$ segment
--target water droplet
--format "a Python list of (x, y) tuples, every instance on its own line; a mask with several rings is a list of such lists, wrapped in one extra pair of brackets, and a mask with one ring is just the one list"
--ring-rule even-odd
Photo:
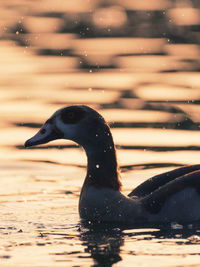
[(188, 227), (188, 229), (193, 229), (193, 224), (190, 224), (186, 227)]
[(171, 222), (171, 228), (174, 229), (183, 229), (183, 225), (179, 224), (176, 222)]
[(27, 199), (24, 197), (22, 197), (22, 200), (25, 202), (23, 203), (27, 203)]
[(97, 168), (101, 167), (97, 164), (96, 167)]

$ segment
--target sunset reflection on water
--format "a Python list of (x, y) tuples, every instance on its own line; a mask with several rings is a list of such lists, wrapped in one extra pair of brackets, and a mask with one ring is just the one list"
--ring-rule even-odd
[(0, 229), (0, 266), (90, 266), (132, 265), (153, 266), (174, 266), (199, 265), (199, 230), (191, 229), (175, 229), (143, 228), (121, 229), (117, 227), (103, 226), (95, 227), (81, 224), (78, 215), (78, 198), (85, 174), (86, 157), (82, 149), (71, 141), (61, 140), (32, 149), (25, 149), (23, 145), (54, 112), (63, 106), (77, 104), (86, 104), (98, 110), (110, 124), (118, 152), (118, 159), (121, 166), (123, 189), (126, 194), (136, 186), (150, 177), (179, 166), (199, 163), (200, 143), (199, 124), (200, 120), (199, 29), (199, 1), (146, 0), (72, 1), (54, 0), (28, 1), (23, 0), (15, 1), (8, 0), (0, 2), (0, 112), (1, 116), (0, 127), (1, 164), (0, 209), (1, 218)]

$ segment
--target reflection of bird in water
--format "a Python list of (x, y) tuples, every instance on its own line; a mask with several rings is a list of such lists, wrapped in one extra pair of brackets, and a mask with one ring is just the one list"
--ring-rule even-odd
[(87, 225), (82, 224), (82, 228), (84, 228), (84, 231), (81, 231), (80, 238), (80, 239), (85, 247), (86, 247), (85, 252), (90, 253), (92, 257), (97, 264), (93, 266), (111, 266), (115, 263), (121, 261), (120, 253), (120, 249), (123, 244), (124, 244), (123, 235), (121, 231), (117, 228), (112, 227), (109, 225), (106, 226), (101, 224)]
[[(193, 229), (189, 229), (187, 224), (185, 227), (181, 225), (164, 225), (160, 228), (153, 224), (150, 225), (154, 228), (148, 228), (139, 226), (135, 228), (131, 225), (120, 225), (120, 228), (116, 228), (116, 224), (103, 224), (82, 222), (80, 228), (80, 240), (82, 241), (82, 245), (87, 248), (84, 250), (92, 255), (91, 256), (95, 261), (97, 263), (93, 266), (111, 266), (116, 263), (122, 260), (123, 256), (127, 257), (126, 256), (127, 250), (123, 248), (125, 244), (127, 239), (133, 244), (132, 249), (128, 253), (132, 256), (139, 256), (152, 255), (150, 251), (145, 249), (138, 249), (137, 241), (152, 240), (155, 242), (162, 243), (166, 244), (166, 239), (170, 240), (171, 244), (200, 244), (200, 240), (197, 234), (197, 229), (199, 229), (199, 222)], [(153, 255), (163, 256), (163, 252), (153, 250)], [(180, 256), (180, 252), (176, 255)], [(180, 227), (178, 230), (178, 226)]]
[(162, 174), (156, 176), (143, 183), (135, 189), (127, 196), (123, 195), (120, 190), (121, 184), (119, 178), (118, 167), (116, 157), (116, 152), (109, 126), (98, 112), (86, 106), (69, 106), (61, 109), (55, 112), (50, 119), (48, 119), (37, 134), (25, 143), (25, 147), (46, 143), (52, 140), (63, 138), (72, 140), (78, 143), (85, 149), (88, 160), (87, 173), (80, 197), (79, 206), (80, 218), (92, 221), (108, 221), (128, 223), (163, 222), (169, 222), (173, 221), (180, 222), (190, 222), (200, 220), (200, 165), (195, 165), (181, 168)]

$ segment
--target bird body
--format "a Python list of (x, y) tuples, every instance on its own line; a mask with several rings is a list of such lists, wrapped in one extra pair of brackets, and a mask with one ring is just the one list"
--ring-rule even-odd
[(87, 167), (87, 174), (80, 194), (79, 205), (79, 213), (81, 218), (86, 220), (95, 221), (129, 223), (147, 223), (151, 222), (155, 223), (170, 222), (184, 222), (188, 223), (193, 221), (200, 220), (200, 165), (189, 166), (181, 168), (162, 174), (156, 176), (144, 182), (135, 189), (126, 197), (121, 191), (121, 183), (119, 175), (116, 152), (110, 128), (101, 115), (93, 109), (87, 106), (81, 106), (77, 105), (63, 108), (55, 112), (46, 122), (35, 136), (25, 142), (25, 146), (27, 147), (45, 143), (57, 139), (68, 139), (77, 143), (83, 147), (87, 155), (88, 162)]
[(88, 187), (83, 187), (80, 198), (79, 203), (79, 209), (80, 217), (87, 220), (92, 221), (120, 222), (125, 223), (129, 222), (133, 223), (139, 220), (140, 215), (141, 211), (140, 202), (137, 200), (132, 199), (127, 197), (120, 192), (109, 188), (103, 188), (92, 186)]

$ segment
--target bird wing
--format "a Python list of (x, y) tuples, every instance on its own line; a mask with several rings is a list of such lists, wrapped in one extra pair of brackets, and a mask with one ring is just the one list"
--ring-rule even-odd
[[(155, 214), (159, 212), (164, 205), (164, 204), (170, 197), (183, 190), (189, 188), (194, 188), (199, 195), (200, 198), (200, 172), (198, 169), (197, 171), (191, 172), (175, 179), (158, 188), (148, 195), (147, 195), (141, 199), (142, 204), (146, 211), (150, 212), (151, 214)], [(188, 203), (182, 203), (183, 206)]]
[(144, 197), (155, 191), (157, 189), (179, 177), (181, 177), (184, 175), (189, 174), (195, 171), (200, 170), (200, 164), (196, 165), (194, 165), (178, 168), (174, 170), (157, 175), (147, 180), (134, 189), (128, 196), (131, 197)]

